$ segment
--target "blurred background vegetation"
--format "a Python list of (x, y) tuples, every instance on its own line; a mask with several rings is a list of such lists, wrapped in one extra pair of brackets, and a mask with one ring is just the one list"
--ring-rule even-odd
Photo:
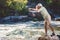
[(42, 3), (46, 8), (50, 8), (53, 12), (55, 14), (59, 15), (60, 17), (60, 0), (4, 0), (0, 0), (0, 17), (10, 16), (14, 15), (15, 16), (22, 15), (26, 15), (28, 12), (28, 8), (27, 10), (26, 6), (28, 3), (30, 1), (30, 3)]
[[(26, 0), (0, 0), (0, 17), (11, 16), (12, 15), (16, 15), (14, 14), (19, 15), (21, 13), (28, 12), (27, 11), (25, 7), (28, 1)], [(23, 12), (23, 11), (24, 11), (25, 12)]]

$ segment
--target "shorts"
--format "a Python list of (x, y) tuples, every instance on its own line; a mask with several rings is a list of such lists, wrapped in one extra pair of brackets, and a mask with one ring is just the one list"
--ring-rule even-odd
[(51, 16), (48, 16), (44, 17), (44, 20), (50, 23), (51, 23)]

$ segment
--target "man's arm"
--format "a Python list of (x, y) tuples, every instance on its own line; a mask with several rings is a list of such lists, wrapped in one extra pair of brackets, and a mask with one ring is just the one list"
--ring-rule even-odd
[(29, 7), (29, 11), (34, 11), (39, 13), (42, 9), (30, 8)]
[(37, 9), (35, 8), (29, 8), (30, 11), (37, 11)]
[(43, 9), (41, 7), (40, 9), (34, 8), (29, 8), (29, 11), (34, 11), (39, 12)]
[(44, 9), (41, 8), (36, 11), (39, 12), (40, 12)]

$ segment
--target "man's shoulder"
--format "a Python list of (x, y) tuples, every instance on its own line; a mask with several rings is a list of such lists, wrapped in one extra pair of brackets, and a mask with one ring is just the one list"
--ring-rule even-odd
[(44, 7), (42, 7), (42, 9), (47, 9)]
[(39, 8), (42, 9), (42, 10), (46, 8), (44, 7)]

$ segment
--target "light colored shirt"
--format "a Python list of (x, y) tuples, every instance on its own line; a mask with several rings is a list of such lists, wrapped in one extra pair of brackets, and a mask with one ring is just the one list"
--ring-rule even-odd
[(41, 7), (38, 11), (38, 13), (39, 11), (44, 19), (49, 18), (50, 18), (50, 15), (45, 7)]

